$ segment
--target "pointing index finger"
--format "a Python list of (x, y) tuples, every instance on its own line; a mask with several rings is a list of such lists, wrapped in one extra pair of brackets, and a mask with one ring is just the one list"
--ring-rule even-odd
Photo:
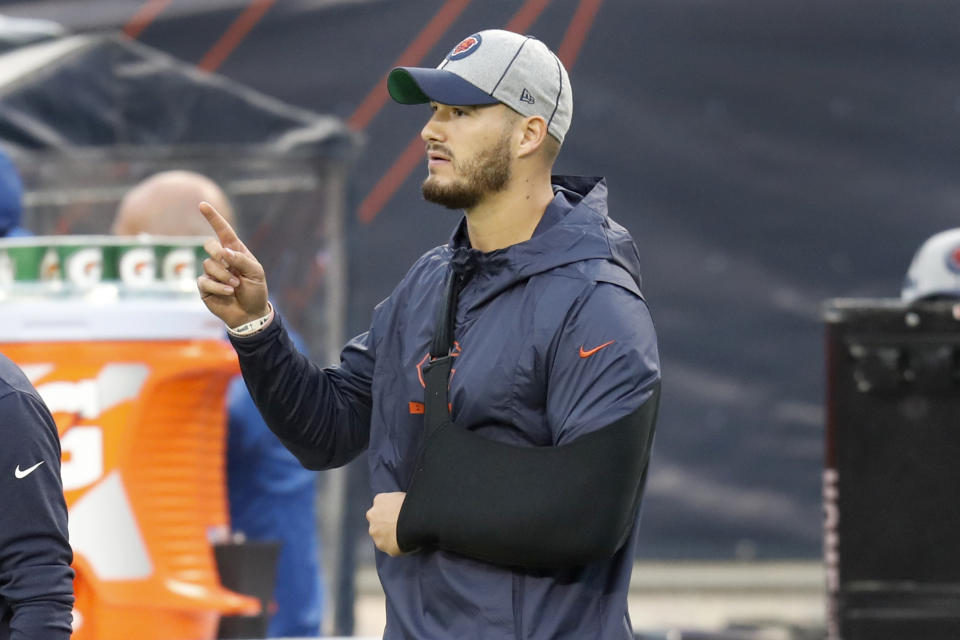
[(246, 249), (234, 230), (213, 205), (206, 201), (199, 203), (199, 209), (215, 233), (221, 245), (225, 247), (229, 247), (242, 250)]

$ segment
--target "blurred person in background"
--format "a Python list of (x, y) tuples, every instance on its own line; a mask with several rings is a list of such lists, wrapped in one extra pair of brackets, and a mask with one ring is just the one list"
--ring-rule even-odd
[(23, 185), (20, 173), (9, 156), (0, 148), (0, 237), (14, 237), (31, 235), (28, 231), (20, 226), (23, 212)]
[(71, 635), (74, 572), (71, 567), (73, 556), (68, 539), (68, 514), (60, 475), (61, 450), (57, 427), (47, 407), (21, 370), (0, 353), (0, 435), (4, 441), (0, 448), (0, 640), (67, 640)]
[[(251, 399), (240, 375), (231, 380), (228, 390), (227, 480), (231, 528), (254, 541), (277, 541), (281, 543), (274, 594), (277, 609), (270, 617), (268, 632), (269, 637), (312, 637), (320, 634), (323, 595), (316, 516), (316, 473), (304, 468), (267, 427)], [(234, 218), (232, 206), (223, 190), (206, 176), (186, 171), (168, 171), (151, 176), (131, 189), (120, 202), (111, 230), (115, 235), (210, 235), (209, 225), (194, 213), (197, 201), (212, 201), (232, 222)], [(305, 352), (306, 346), (298, 335), (294, 337), (297, 347)]]
[(398, 103), (430, 103), (422, 137), (427, 157), (423, 198), (463, 213), (449, 242), (424, 254), (373, 312), (370, 329), (345, 345), (338, 365), (321, 368), (296, 351), (269, 300), (264, 269), (213, 205), (199, 205), (218, 237), (205, 245), (209, 255), (197, 284), (208, 308), (226, 324), (246, 381), (269, 426), (307, 467), (320, 469), (341, 466), (367, 448), (374, 502), (367, 515), (386, 601), (385, 640), (448, 640), (456, 638), (566, 640), (633, 640), (627, 604), (644, 485), (658, 403), (660, 373), (655, 330), (640, 288), (639, 253), (629, 233), (607, 216), (607, 188), (603, 178), (550, 176), (573, 114), (569, 79), (558, 57), (534, 37), (488, 29), (461, 40), (436, 69), (400, 67), (388, 75), (388, 91)]
[(935, 234), (922, 243), (916, 252), (909, 266), (901, 291), (901, 300), (908, 304), (928, 300), (960, 300), (960, 228), (953, 228)]

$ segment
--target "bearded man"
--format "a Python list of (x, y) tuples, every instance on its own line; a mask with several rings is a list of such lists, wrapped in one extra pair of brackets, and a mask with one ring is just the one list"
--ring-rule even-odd
[(397, 68), (388, 75), (388, 91), (401, 104), (429, 103), (432, 113), (421, 133), (428, 161), (423, 198), (464, 213), (448, 244), (426, 252), (374, 312), (369, 330), (345, 345), (339, 365), (321, 368), (295, 352), (280, 318), (269, 305), (263, 268), (211, 205), (199, 205), (215, 233), (198, 287), (208, 308), (227, 324), (248, 387), (268, 425), (306, 467), (321, 469), (343, 465), (367, 447), (374, 500), (367, 516), (387, 605), (384, 639), (448, 640), (452, 638), (572, 640), (627, 640), (633, 638), (627, 603), (643, 490), (653, 437), (660, 378), (656, 336), (640, 287), (639, 253), (629, 233), (606, 215), (606, 184), (602, 178), (551, 177), (551, 171), (572, 119), (572, 94), (568, 75), (558, 57), (534, 37), (490, 29), (462, 39), (436, 69)]

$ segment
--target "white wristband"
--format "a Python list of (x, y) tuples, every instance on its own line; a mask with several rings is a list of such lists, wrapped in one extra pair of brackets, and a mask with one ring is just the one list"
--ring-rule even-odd
[(242, 337), (249, 336), (263, 330), (272, 321), (274, 314), (274, 310), (271, 303), (268, 301), (269, 312), (264, 316), (255, 320), (246, 323), (235, 328), (227, 327), (227, 331), (231, 336)]

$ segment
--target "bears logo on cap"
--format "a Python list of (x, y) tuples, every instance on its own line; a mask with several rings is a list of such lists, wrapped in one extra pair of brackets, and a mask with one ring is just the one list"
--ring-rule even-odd
[(960, 246), (955, 246), (947, 252), (946, 261), (946, 265), (951, 272), (960, 274)]
[(482, 41), (480, 34), (474, 34), (464, 39), (451, 50), (447, 57), (450, 61), (459, 60), (468, 56), (474, 52), (478, 48)]

